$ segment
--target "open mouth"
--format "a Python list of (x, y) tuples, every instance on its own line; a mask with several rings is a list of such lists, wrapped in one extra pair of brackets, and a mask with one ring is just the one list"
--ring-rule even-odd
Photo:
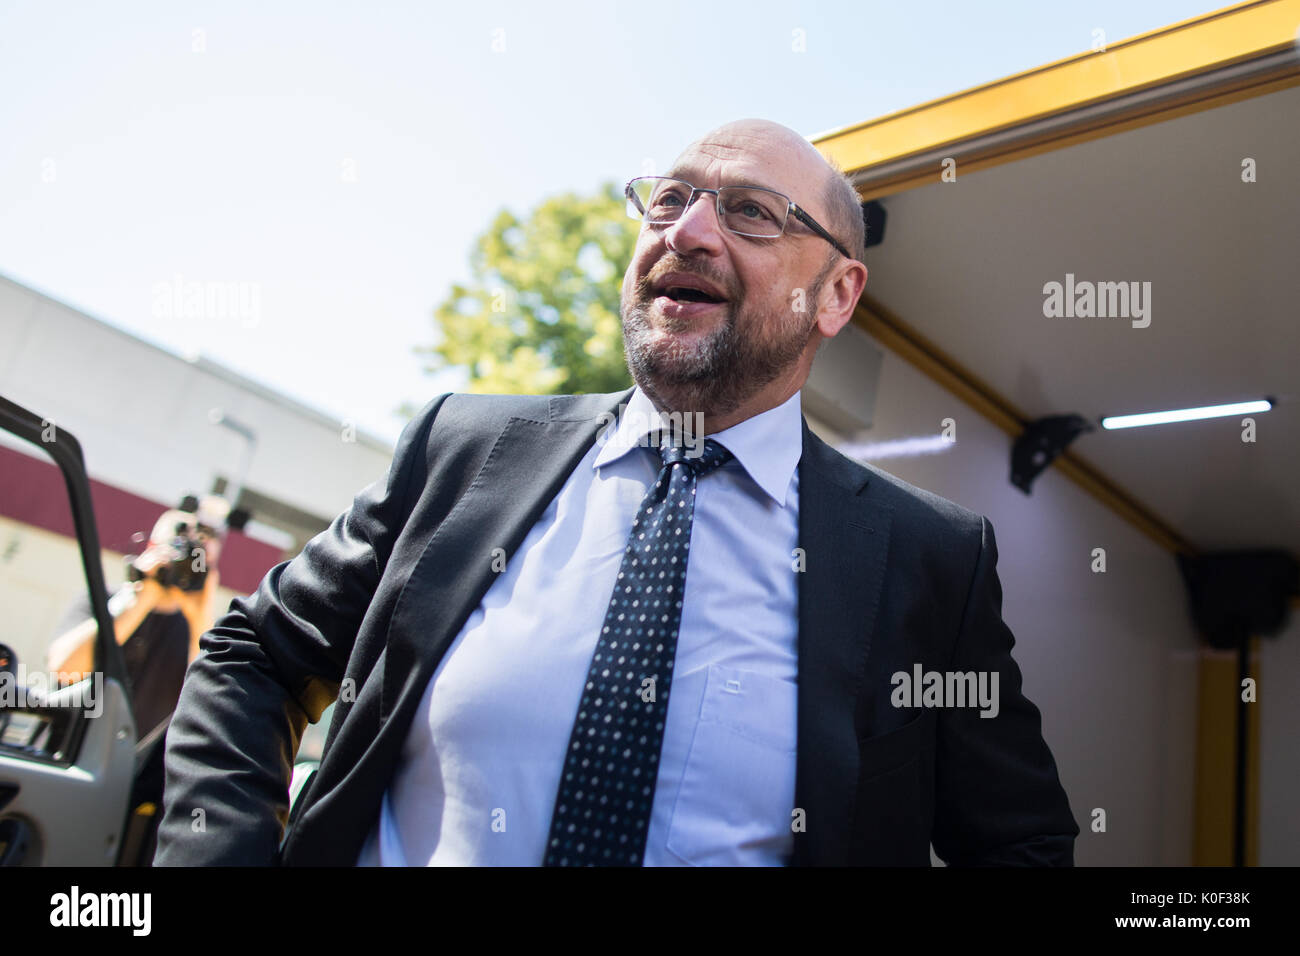
[(708, 303), (717, 304), (726, 300), (698, 289), (678, 286), (665, 288), (660, 294), (676, 302), (683, 303)]

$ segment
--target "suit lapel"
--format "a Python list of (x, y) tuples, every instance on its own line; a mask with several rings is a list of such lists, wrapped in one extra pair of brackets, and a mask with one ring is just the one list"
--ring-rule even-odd
[(390, 622), (380, 710), (381, 728), (396, 712), (410, 714), (451, 641), (480, 602), (494, 578), (493, 549), (503, 548), (508, 561), (579, 462), (595, 442), (604, 412), (620, 413), (631, 392), (621, 394), (613, 406), (607, 395), (554, 398), (545, 422), (514, 416), (502, 430), (474, 481), (430, 538), (400, 594)]
[(799, 605), (796, 806), (804, 811), (805, 832), (796, 832), (792, 865), (841, 865), (848, 864), (859, 755), (855, 714), (884, 577), (892, 512), (863, 495), (870, 475), (813, 435), (804, 421), (799, 494), (799, 540), (806, 564), (799, 580)]

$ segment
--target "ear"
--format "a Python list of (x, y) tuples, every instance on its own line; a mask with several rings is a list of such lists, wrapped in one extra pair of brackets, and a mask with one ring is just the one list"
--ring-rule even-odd
[(846, 260), (841, 263), (823, 288), (821, 305), (818, 312), (817, 325), (822, 335), (827, 338), (834, 337), (851, 318), (864, 288), (868, 275), (868, 269), (862, 262), (855, 260)]

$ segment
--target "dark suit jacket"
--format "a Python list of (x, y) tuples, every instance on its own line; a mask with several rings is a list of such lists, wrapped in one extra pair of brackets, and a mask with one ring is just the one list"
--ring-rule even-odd
[[(297, 557), (272, 569), (251, 597), (239, 599), (202, 639), (203, 652), (191, 666), (167, 737), (164, 807), (156, 864), (352, 865), (373, 823), (422, 695), (442, 656), (493, 581), (491, 548), (515, 550), (586, 451), (627, 394), (548, 397), (449, 395), (434, 399), (404, 428), (387, 479), (371, 486)], [(798, 539), (807, 563), (799, 584), (796, 806), (805, 810), (806, 830), (794, 834), (793, 865), (930, 865), (929, 845), (949, 864), (1071, 864), (1076, 826), (1033, 704), (1023, 696), (1011, 633), (1001, 619), (993, 528), (985, 518), (837, 453), (803, 425)], [(896, 709), (890, 675), (920, 663), (925, 671), (998, 671), (1001, 713), (991, 720), (969, 709)], [(338, 697), (320, 766), (288, 818), (287, 789), (301, 734)]]

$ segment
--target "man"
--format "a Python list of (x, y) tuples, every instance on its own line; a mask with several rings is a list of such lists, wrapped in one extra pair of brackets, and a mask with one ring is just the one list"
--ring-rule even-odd
[[(212, 626), (219, 578), (218, 564), (229, 507), (220, 496), (205, 496), (190, 508), (168, 509), (156, 520), (146, 550), (132, 561), (140, 580), (126, 582), (108, 602), (130, 686), (131, 707), (137, 735), (136, 763), (129, 808), (160, 804), (164, 788), (164, 741), (169, 719), (177, 704), (188, 664), (199, 655), (201, 636)], [(69, 607), (59, 634), (46, 652), (49, 670), (65, 675), (69, 684), (92, 670), (97, 627), (87, 593)], [(141, 859), (149, 861), (158, 818), (152, 809), (142, 815)], [(189, 567), (184, 579), (178, 581), (174, 568), (177, 560)]]
[[(160, 864), (928, 864), (930, 844), (948, 864), (1071, 864), (1075, 825), (1034, 706), (1022, 696), (1010, 633), (1001, 620), (993, 531), (986, 519), (836, 453), (808, 431), (798, 399), (819, 344), (848, 322), (867, 278), (860, 207), (851, 186), (801, 136), (768, 121), (729, 123), (688, 147), (665, 178), (629, 183), (629, 204), (645, 220), (621, 295), (626, 352), (637, 388), (615, 396), (440, 396), (403, 431), (386, 483), (373, 485), (295, 560), (279, 566), (206, 635), (171, 728)], [(898, 695), (893, 674), (982, 674), (998, 692), (996, 709), (918, 707)], [(319, 770), (298, 800), (282, 845), (292, 758), (304, 728), (338, 697)]]

